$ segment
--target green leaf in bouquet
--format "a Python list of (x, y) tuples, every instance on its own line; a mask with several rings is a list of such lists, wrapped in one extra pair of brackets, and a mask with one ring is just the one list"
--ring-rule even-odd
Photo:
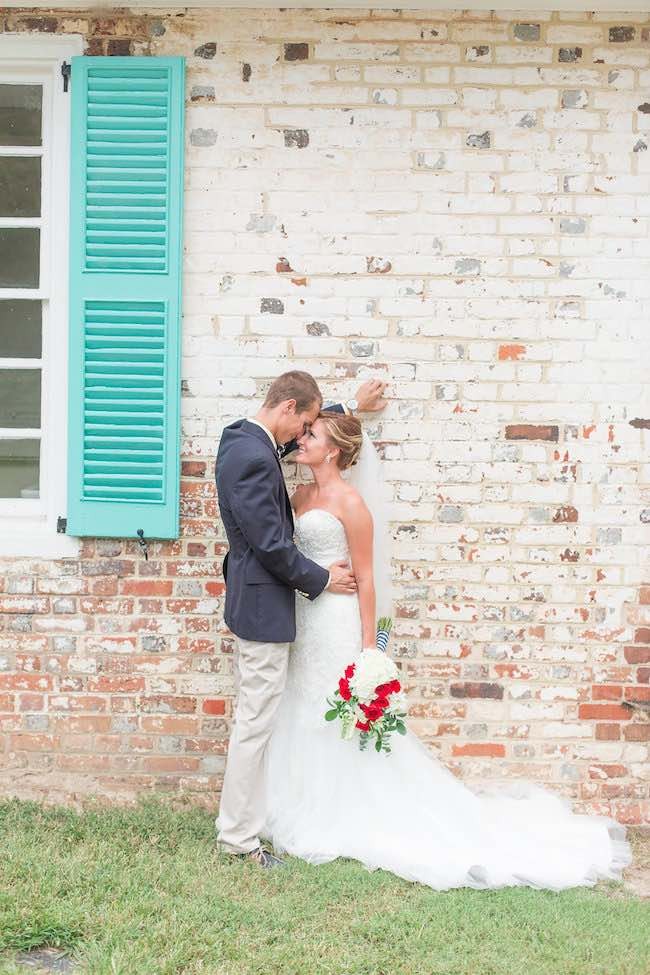
[(338, 709), (334, 708), (329, 710), (325, 713), (325, 721), (332, 721), (336, 719), (338, 715)]
[(382, 748), (382, 743), (381, 738), (378, 738), (375, 744), (375, 748), (377, 752), (381, 752)]
[(396, 727), (399, 734), (404, 735), (405, 735), (407, 731), (406, 726), (403, 721), (398, 721)]

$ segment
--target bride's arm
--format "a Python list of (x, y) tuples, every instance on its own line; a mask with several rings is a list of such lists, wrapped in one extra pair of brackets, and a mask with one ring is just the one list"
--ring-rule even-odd
[(363, 500), (358, 496), (346, 501), (344, 514), (342, 518), (346, 533), (354, 575), (356, 579), (362, 628), (362, 648), (374, 647), (376, 642), (376, 604), (373, 573), (373, 519)]

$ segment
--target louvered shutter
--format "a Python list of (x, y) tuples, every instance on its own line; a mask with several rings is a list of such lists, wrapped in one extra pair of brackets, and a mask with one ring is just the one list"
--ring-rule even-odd
[(182, 232), (184, 58), (77, 57), (72, 59), (72, 106), (70, 271), (69, 463), (67, 533), (80, 536), (132, 537), (141, 529), (147, 538), (177, 538), (179, 518), (180, 315)]

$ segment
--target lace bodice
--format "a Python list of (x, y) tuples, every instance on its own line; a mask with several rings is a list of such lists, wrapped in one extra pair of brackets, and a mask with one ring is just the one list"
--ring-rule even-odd
[(300, 551), (310, 559), (323, 567), (327, 567), (336, 561), (350, 557), (345, 530), (341, 521), (336, 516), (323, 509), (315, 508), (307, 511), (296, 518), (295, 537), (295, 542)]
[[(296, 599), (297, 636), (291, 651), (285, 701), (309, 723), (321, 726), (327, 696), (333, 693), (345, 666), (358, 656), (361, 649), (361, 626), (357, 596), (335, 594), (323, 591), (313, 602), (297, 594)], [(326, 568), (334, 562), (350, 558), (344, 526), (338, 518), (324, 509), (310, 509), (295, 519), (295, 542), (300, 551), (309, 558)]]

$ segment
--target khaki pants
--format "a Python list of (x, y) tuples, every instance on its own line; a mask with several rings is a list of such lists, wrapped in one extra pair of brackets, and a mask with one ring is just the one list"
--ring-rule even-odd
[(272, 732), (274, 720), (285, 685), (288, 661), (289, 643), (252, 642), (236, 637), (237, 651), (235, 662), (235, 683), (238, 693), (233, 726), (231, 734), (217, 826), (219, 847), (227, 853), (247, 853), (259, 847), (259, 833), (265, 821), (264, 795), (265, 751)]

